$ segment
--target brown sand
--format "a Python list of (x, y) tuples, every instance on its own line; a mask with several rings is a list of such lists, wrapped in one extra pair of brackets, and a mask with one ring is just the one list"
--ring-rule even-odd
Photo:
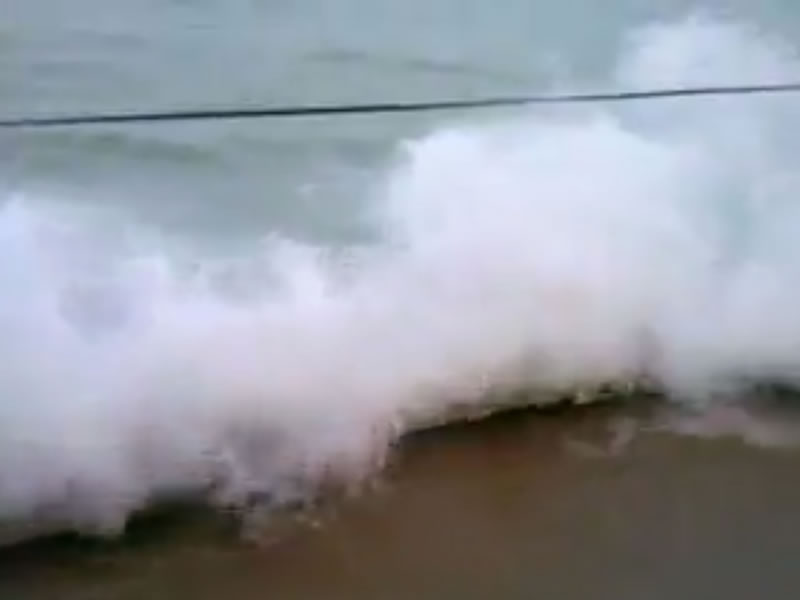
[(734, 440), (709, 441), (660, 433), (640, 433), (621, 451), (610, 451), (609, 425), (632, 418), (614, 407), (571, 411), (554, 415), (518, 414), (484, 423), (416, 436), (404, 446), (376, 488), (297, 518), (286, 517), (258, 530), (255, 540), (243, 541), (226, 519), (195, 510), (176, 511), (135, 524), (125, 541), (108, 545), (64, 539), (21, 546), (0, 552), (0, 598), (21, 599), (291, 599), (404, 599), (535, 598), (566, 600), (675, 599), (795, 599), (800, 591), (800, 482), (797, 451), (756, 448)]

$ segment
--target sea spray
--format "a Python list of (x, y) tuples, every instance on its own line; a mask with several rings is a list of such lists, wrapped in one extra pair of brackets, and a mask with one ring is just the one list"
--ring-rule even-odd
[[(797, 138), (786, 133), (800, 115), (793, 99), (682, 100), (620, 108), (603, 106), (540, 112), (480, 125), (451, 125), (404, 145), (371, 210), (379, 243), (338, 253), (274, 236), (236, 260), (197, 250), (175, 251), (176, 243), (132, 224), (110, 225), (62, 201), (56, 206), (24, 195), (9, 199), (0, 211), (0, 331), (0, 521), (120, 531), (131, 512), (171, 494), (205, 494), (220, 505), (286, 504), (312, 497), (325, 482), (354, 483), (379, 470), (395, 439), (411, 429), (507, 404), (549, 402), (563, 394), (643, 381), (674, 399), (700, 408), (754, 380), (799, 381), (800, 325), (794, 302), (800, 283)], [(792, 51), (739, 26), (694, 19), (641, 31), (625, 49), (614, 83), (729, 83), (796, 76), (799, 68)]]

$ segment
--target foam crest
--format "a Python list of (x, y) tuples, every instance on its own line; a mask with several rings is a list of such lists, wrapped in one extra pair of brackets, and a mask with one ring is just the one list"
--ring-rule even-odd
[[(786, 99), (728, 99), (720, 107), (703, 100), (532, 115), (492, 125), (449, 127), (405, 146), (373, 208), (383, 243), (342, 253), (274, 238), (252, 248), (247, 258), (224, 260), (184, 249), (180, 257), (166, 240), (57, 204), (18, 198), (0, 208), (0, 329), (0, 521), (48, 520), (115, 531), (135, 509), (170, 493), (207, 493), (217, 502), (244, 506), (255, 499), (281, 503), (307, 499), (324, 483), (357, 482), (380, 467), (392, 443), (403, 431), (503, 402), (548, 402), (548, 393), (643, 379), (677, 398), (699, 403), (751, 380), (798, 381), (800, 322), (793, 307), (800, 277), (795, 136), (786, 135), (797, 109)], [(739, 26), (693, 21), (640, 31), (619, 67), (618, 81), (643, 85), (788, 78), (799, 71), (793, 52)]]

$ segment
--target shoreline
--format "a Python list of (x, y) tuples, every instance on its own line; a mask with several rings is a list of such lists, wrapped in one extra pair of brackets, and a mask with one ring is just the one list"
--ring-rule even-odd
[(752, 598), (754, 590), (772, 588), (771, 597), (785, 597), (800, 581), (787, 557), (800, 548), (794, 533), (800, 525), (800, 482), (793, 476), (800, 451), (774, 451), (731, 438), (706, 439), (645, 428), (614, 454), (611, 425), (627, 419), (646, 423), (651, 411), (647, 406), (606, 406), (544, 414), (525, 411), (407, 436), (375, 485), (350, 497), (325, 500), (299, 513), (285, 513), (253, 523), (243, 534), (236, 517), (196, 505), (163, 507), (135, 517), (125, 537), (107, 541), (69, 536), (46, 538), (0, 550), (0, 595), (9, 597), (83, 599), (91, 589), (104, 598), (132, 600), (171, 589), (173, 598), (260, 598), (267, 592), (281, 598), (478, 598), (492, 592), (498, 597), (521, 598), (537, 595), (571, 600), (649, 597), (657, 599), (723, 597), (729, 600)]

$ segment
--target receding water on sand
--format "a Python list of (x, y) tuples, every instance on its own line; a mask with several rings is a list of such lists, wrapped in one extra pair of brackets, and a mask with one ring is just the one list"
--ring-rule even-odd
[(0, 553), (0, 596), (7, 598), (109, 598), (419, 598), (708, 599), (793, 598), (800, 582), (793, 558), (800, 549), (800, 480), (796, 476), (797, 450), (790, 446), (764, 447), (730, 436), (708, 439), (644, 427), (653, 417), (618, 407), (595, 407), (550, 414), (519, 413), (472, 425), (434, 431), (406, 440), (381, 480), (358, 494), (253, 525), (244, 537), (238, 520), (200, 509), (166, 510), (134, 522), (124, 539), (108, 542), (61, 538), (11, 548)]

